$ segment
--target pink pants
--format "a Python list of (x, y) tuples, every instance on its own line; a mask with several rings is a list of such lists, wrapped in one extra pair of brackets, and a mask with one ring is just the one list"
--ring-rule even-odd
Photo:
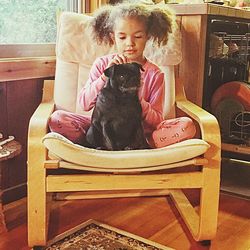
[[(152, 147), (160, 148), (165, 146), (179, 142), (184, 140), (193, 138), (196, 132), (195, 126), (193, 122), (190, 118), (186, 117), (179, 117), (181, 118), (176, 118), (162, 121), (153, 132), (149, 141)], [(89, 116), (77, 114), (60, 110), (56, 110), (51, 116), (49, 122), (49, 127), (52, 132), (56, 132), (64, 136), (70, 140), (75, 143), (81, 143), (83, 140), (89, 127), (90, 127), (91, 119)]]

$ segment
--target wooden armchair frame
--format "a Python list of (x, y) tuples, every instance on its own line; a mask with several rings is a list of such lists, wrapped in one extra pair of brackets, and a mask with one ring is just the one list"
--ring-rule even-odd
[[(48, 151), (42, 143), (42, 139), (48, 132), (48, 120), (55, 107), (53, 99), (53, 81), (45, 81), (44, 85), (42, 102), (37, 109), (31, 119), (29, 128), (28, 145), (28, 240), (29, 246), (38, 246), (46, 245), (48, 228), (49, 214), (48, 206), (50, 199), (50, 195), (54, 192), (85, 191), (81, 198), (93, 198), (134, 196), (155, 195), (164, 195), (169, 194), (173, 199), (176, 206), (192, 235), (196, 241), (210, 240), (216, 235), (219, 197), (221, 149), (220, 132), (218, 124), (215, 117), (186, 99), (183, 86), (180, 80), (176, 80), (176, 107), (177, 111), (187, 115), (196, 121), (200, 128), (201, 138), (211, 145), (204, 156), (187, 161), (184, 165), (195, 165), (200, 166), (199, 170), (190, 172), (184, 172), (168, 174), (156, 171), (140, 174), (118, 174), (96, 173), (85, 175), (60, 175), (54, 176), (47, 173), (48, 169), (55, 169), (68, 163), (63, 161), (55, 160), (49, 160)], [(181, 189), (187, 188), (200, 188), (200, 205), (198, 211), (193, 207)], [(113, 195), (105, 195), (104, 189), (114, 191)], [(166, 165), (166, 169), (177, 167), (179, 165), (174, 164)], [(100, 191), (100, 194), (91, 195), (91, 191)], [(124, 194), (124, 190), (128, 190), (128, 194)], [(138, 192), (138, 190), (145, 190), (145, 192)], [(90, 194), (85, 192), (90, 190)]]

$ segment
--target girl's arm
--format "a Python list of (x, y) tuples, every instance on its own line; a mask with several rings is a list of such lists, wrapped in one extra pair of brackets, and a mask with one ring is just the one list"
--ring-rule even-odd
[(144, 95), (141, 99), (141, 103), (143, 115), (144, 123), (146, 129), (155, 129), (160, 122), (163, 121), (163, 114), (164, 92), (164, 73), (160, 72), (149, 78), (151, 82), (146, 88), (148, 88), (146, 92), (150, 92), (148, 96), (147, 100), (145, 100)]
[(97, 58), (93, 64), (90, 71), (88, 80), (82, 89), (79, 95), (79, 103), (82, 108), (86, 111), (87, 111), (91, 110), (94, 106), (96, 102), (97, 97), (100, 91), (104, 86), (106, 82), (106, 81), (105, 77), (103, 73), (106, 68), (108, 64), (108, 60), (105, 60), (105, 58)]
[(120, 54), (111, 54), (96, 59), (90, 71), (88, 80), (87, 81), (80, 93), (79, 97), (79, 101), (81, 108), (82, 106), (85, 111), (87, 111), (91, 110), (94, 106), (96, 102), (97, 96), (102, 88), (103, 88), (106, 82), (106, 77), (103, 72), (105, 71), (105, 69), (115, 64), (120, 64), (129, 62), (128, 61), (128, 60), (124, 55)]

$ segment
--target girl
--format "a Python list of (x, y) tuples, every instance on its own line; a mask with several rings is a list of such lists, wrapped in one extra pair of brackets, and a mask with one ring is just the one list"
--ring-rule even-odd
[[(150, 6), (146, 6), (138, 4), (123, 4), (112, 6), (107, 6), (100, 9), (94, 14), (93, 29), (97, 42), (116, 46), (117, 53), (97, 58), (92, 67), (86, 84), (81, 91), (79, 97), (80, 104), (86, 112), (90, 110), (94, 107), (99, 92), (104, 86), (106, 82), (106, 77), (103, 73), (105, 69), (115, 64), (120, 64), (132, 62), (140, 63), (144, 69), (141, 76), (142, 82), (139, 93), (143, 114), (143, 122), (145, 134), (149, 142), (152, 147), (161, 147), (194, 137), (195, 131), (195, 127), (191, 119), (185, 117), (163, 121), (164, 83), (164, 75), (158, 67), (144, 56), (144, 51), (147, 41), (151, 39), (160, 46), (167, 43), (168, 39), (168, 34), (171, 33), (174, 26), (174, 21), (173, 14), (168, 10), (164, 8), (160, 8), (154, 5)], [(51, 131), (60, 133), (75, 143), (82, 143), (91, 122), (90, 116), (75, 114), (59, 110), (53, 113), (50, 119), (49, 124)]]

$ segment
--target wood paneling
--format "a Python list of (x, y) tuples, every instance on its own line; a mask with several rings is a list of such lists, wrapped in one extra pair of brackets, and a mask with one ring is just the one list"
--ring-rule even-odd
[[(7, 124), (7, 129), (6, 131), (7, 135), (11, 135), (15, 136), (16, 140), (21, 143), (22, 147), (22, 153), (16, 157), (7, 161), (3, 162), (2, 171), (2, 189), (5, 190), (3, 194), (3, 201), (4, 203), (8, 202), (13, 199), (14, 200), (20, 195), (16, 194), (12, 197), (8, 197), (14, 192), (15, 187), (24, 191), (26, 188), (21, 186), (23, 185), (26, 186), (27, 172), (26, 166), (27, 158), (27, 135), (29, 119), (37, 107), (41, 100), (43, 80), (37, 79), (31, 80), (24, 80), (8, 82), (5, 86), (6, 90), (6, 104), (7, 110), (6, 114), (3, 118)], [(9, 194), (7, 197), (7, 192)]]
[(182, 48), (183, 59), (179, 66), (179, 75), (183, 81), (185, 87), (185, 91), (188, 99), (200, 106), (202, 105), (203, 88), (204, 72), (205, 56), (206, 38), (207, 20), (207, 16), (197, 15), (195, 16), (182, 16), (181, 19)]
[(55, 57), (50, 57), (32, 58), (28, 58), (4, 59), (0, 60), (0, 82), (6, 81), (10, 81), (24, 79), (33, 79), (49, 77), (54, 76), (55, 70)]
[(2, 83), (0, 83), (0, 131), (5, 137), (7, 133), (7, 120), (3, 118), (7, 116), (7, 112), (6, 95), (7, 88), (6, 87), (6, 83), (4, 82)]
[(20, 155), (8, 160), (0, 162), (0, 167), (1, 171), (0, 178), (0, 190), (3, 190), (2, 200), (4, 204), (17, 199), (26, 195), (27, 169), (27, 134), (30, 117), (34, 112), (36, 108), (41, 101), (42, 96), (43, 80), (53, 77), (55, 73), (55, 57), (45, 58), (31, 58), (9, 59), (0, 60), (0, 132), (3, 132), (5, 136), (14, 135), (17, 141), (21, 143), (22, 147), (22, 151)]

